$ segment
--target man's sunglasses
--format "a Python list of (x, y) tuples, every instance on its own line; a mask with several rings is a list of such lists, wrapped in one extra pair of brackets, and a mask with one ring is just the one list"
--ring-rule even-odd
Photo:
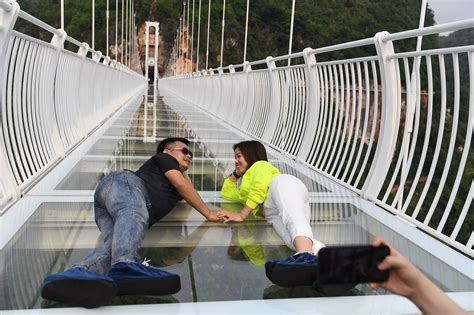
[(192, 158), (193, 158), (193, 153), (188, 148), (184, 147), (182, 148), (174, 148), (169, 150), (178, 150), (182, 152), (185, 156), (188, 155)]

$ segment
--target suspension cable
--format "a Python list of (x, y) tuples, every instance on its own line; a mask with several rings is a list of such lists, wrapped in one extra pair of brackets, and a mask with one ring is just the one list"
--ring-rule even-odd
[(207, 40), (206, 58), (206, 71), (208, 68), (209, 50), (209, 41), (210, 23), (210, 16), (211, 4), (211, 0), (209, 0), (208, 3), (208, 23)]
[(224, 39), (225, 21), (225, 10), (226, 2), (227, 1), (223, 0), (223, 5), (222, 22), (222, 28), (221, 41), (220, 66), (221, 68), (223, 65), (223, 57)]

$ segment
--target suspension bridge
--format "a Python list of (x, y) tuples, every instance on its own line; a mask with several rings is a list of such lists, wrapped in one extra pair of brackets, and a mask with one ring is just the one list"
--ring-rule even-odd
[[(164, 78), (158, 76), (158, 22), (146, 22), (145, 74), (132, 66), (139, 53), (136, 45), (130, 45), (130, 59), (114, 60), (42, 21), (22, 10), (16, 1), (0, 0), (0, 93), (1, 115), (0, 150), (0, 311), (51, 313), (64, 306), (40, 298), (40, 284), (46, 275), (66, 269), (101, 242), (93, 214), (93, 191), (99, 180), (112, 170), (137, 168), (155, 152), (157, 142), (168, 136), (189, 137), (194, 158), (189, 175), (202, 197), (214, 209), (232, 209), (238, 206), (221, 199), (219, 191), (224, 179), (234, 168), (232, 144), (247, 139), (258, 139), (267, 146), (270, 160), (284, 173), (298, 176), (310, 190), (311, 224), (315, 237), (329, 245), (370, 243), (374, 236), (384, 237), (466, 310), (474, 312), (473, 152), (472, 143), (474, 112), (474, 45), (422, 50), (421, 37), (474, 28), (474, 18), (390, 34), (382, 30), (369, 38), (295, 52), (285, 55), (200, 70), (187, 61), (179, 31)], [(140, 254), (152, 259), (152, 264), (181, 276), (182, 290), (175, 295), (159, 297), (117, 297), (104, 312), (225, 313), (305, 313), (419, 313), (410, 301), (381, 290), (375, 292), (361, 283), (341, 297), (324, 297), (309, 288), (279, 288), (266, 279), (262, 261), (288, 256), (289, 252), (267, 221), (255, 218), (243, 224), (208, 223), (186, 203), (180, 203), (172, 212), (148, 231)], [(30, 23), (50, 34), (50, 40), (35, 38), (14, 29), (17, 22)], [(376, 53), (348, 59), (327, 59), (333, 53), (363, 47), (371, 48)], [(421, 44), (409, 51), (399, 51), (400, 43), (417, 40)], [(69, 308), (60, 312), (83, 313), (83, 309)]]

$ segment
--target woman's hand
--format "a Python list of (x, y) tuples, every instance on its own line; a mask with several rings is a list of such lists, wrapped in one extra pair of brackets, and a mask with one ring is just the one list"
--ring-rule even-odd
[(229, 212), (230, 211), (220, 210), (222, 211), (217, 211), (217, 215), (219, 219), (223, 220), (224, 223), (227, 223), (232, 221), (237, 222), (243, 222), (245, 218), (241, 213)]
[(238, 172), (236, 168), (230, 175), (229, 178), (232, 182), (237, 182), (238, 180), (242, 175), (239, 171)]

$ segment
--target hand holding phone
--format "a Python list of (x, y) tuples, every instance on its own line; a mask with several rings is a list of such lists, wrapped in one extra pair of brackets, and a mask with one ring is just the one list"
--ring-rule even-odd
[(383, 245), (376, 247), (369, 245), (351, 245), (349, 246), (331, 246), (322, 248), (319, 252), (319, 275), (318, 280), (320, 284), (333, 284), (354, 283), (383, 282), (387, 280), (389, 275), (389, 270), (382, 271), (377, 268), (378, 264), (384, 260), (384, 258), (390, 254), (389, 246)]

